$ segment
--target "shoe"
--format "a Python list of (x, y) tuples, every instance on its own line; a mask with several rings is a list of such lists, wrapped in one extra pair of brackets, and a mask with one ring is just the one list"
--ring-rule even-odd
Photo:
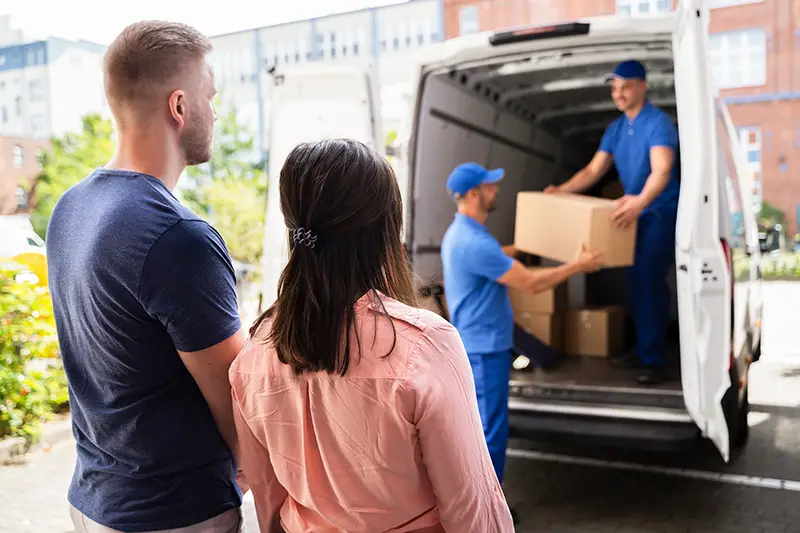
[(608, 358), (608, 364), (614, 368), (627, 369), (636, 368), (640, 368), (641, 364), (637, 356), (633, 353), (628, 353)]
[(663, 368), (659, 367), (652, 367), (644, 370), (637, 378), (638, 383), (642, 385), (656, 385), (664, 382), (667, 376)]

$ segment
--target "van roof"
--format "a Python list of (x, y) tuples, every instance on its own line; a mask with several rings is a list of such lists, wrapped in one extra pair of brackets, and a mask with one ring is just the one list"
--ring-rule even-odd
[[(431, 45), (420, 54), (418, 63), (424, 70), (453, 67), (465, 62), (489, 60), (498, 56), (517, 54), (555, 48), (569, 48), (593, 42), (602, 43), (606, 42), (639, 41), (649, 42), (670, 39), (677, 23), (677, 16), (674, 12), (648, 16), (626, 17), (613, 15), (583, 18), (574, 21), (540, 26), (535, 25), (512, 28), (506, 30), (490, 31), (458, 37)], [(507, 44), (492, 44), (493, 37), (503, 34), (517, 31), (535, 33), (531, 30), (543, 30), (538, 37)], [(582, 27), (586, 29), (573, 32), (558, 32), (565, 26)], [(541, 36), (549, 32), (555, 34), (550, 38)]]

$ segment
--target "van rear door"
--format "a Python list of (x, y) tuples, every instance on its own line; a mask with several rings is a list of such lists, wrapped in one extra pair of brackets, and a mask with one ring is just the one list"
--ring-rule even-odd
[(730, 456), (730, 435), (720, 401), (730, 385), (731, 329), (730, 307), (731, 273), (720, 239), (719, 217), (720, 197), (718, 175), (717, 144), (713, 85), (707, 51), (707, 41), (709, 14), (704, 0), (679, 0), (677, 7), (677, 24), (673, 39), (675, 82), (679, 118), (680, 132), (682, 182), (676, 236), (676, 256), (683, 394), (687, 410), (704, 435), (714, 443), (727, 463)]
[(264, 237), (262, 307), (268, 307), (275, 301), (278, 280), (288, 257), (286, 229), (280, 209), (279, 194), (279, 181), (280, 171), (289, 153), (299, 143), (330, 138), (349, 138), (359, 140), (383, 154), (382, 127), (379, 113), (380, 109), (374, 74), (367, 68), (341, 66), (298, 69), (273, 72), (272, 104), (269, 157), (269, 183)]

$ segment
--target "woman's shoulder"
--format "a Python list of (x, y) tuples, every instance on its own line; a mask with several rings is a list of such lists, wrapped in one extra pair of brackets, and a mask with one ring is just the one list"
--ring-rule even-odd
[(241, 375), (245, 374), (250, 375), (267, 373), (267, 368), (272, 350), (267, 341), (272, 322), (269, 318), (265, 318), (257, 327), (252, 330), (239, 353), (230, 367), (229, 376), (232, 382), (235, 375)]

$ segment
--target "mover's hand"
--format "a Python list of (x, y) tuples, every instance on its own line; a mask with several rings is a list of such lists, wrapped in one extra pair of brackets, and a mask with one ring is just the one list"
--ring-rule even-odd
[(644, 206), (640, 197), (636, 195), (626, 195), (617, 200), (615, 211), (611, 215), (611, 220), (614, 225), (619, 228), (628, 228), (636, 221), (644, 209)]
[(600, 251), (592, 251), (587, 249), (584, 243), (580, 243), (574, 261), (578, 266), (581, 272), (587, 273), (599, 270), (601, 266), (602, 252)]
[(545, 188), (543, 192), (546, 194), (553, 194), (559, 192), (559, 188), (558, 187), (553, 185), (550, 185)]

